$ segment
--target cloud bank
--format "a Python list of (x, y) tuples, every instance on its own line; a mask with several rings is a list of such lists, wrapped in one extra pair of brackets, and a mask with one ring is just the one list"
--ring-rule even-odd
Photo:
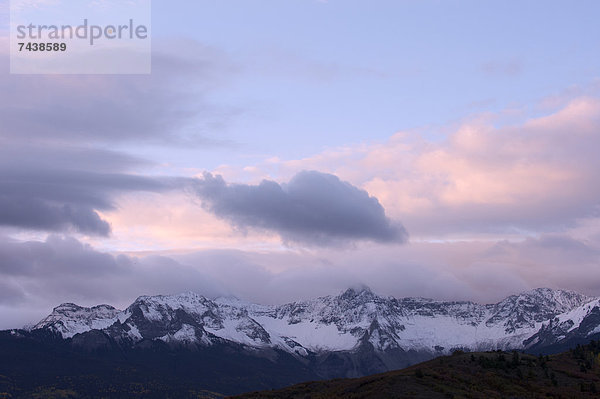
[(313, 252), (274, 251), (258, 252), (231, 250), (206, 250), (183, 254), (140, 256), (105, 253), (70, 237), (51, 236), (45, 241), (18, 242), (2, 237), (0, 247), (0, 329), (18, 327), (41, 319), (60, 303), (73, 302), (88, 306), (104, 302), (120, 307), (128, 305), (139, 295), (173, 294), (191, 290), (209, 297), (232, 294), (250, 301), (275, 304), (333, 294), (358, 284), (366, 284), (379, 294), (398, 297), (417, 296), (449, 300), (472, 300), (482, 303), (492, 303), (509, 295), (537, 287), (572, 289), (590, 295), (600, 295), (600, 275), (593, 272), (600, 261), (600, 246), (563, 236), (552, 235), (518, 242), (492, 242), (414, 243), (402, 246), (378, 245), (353, 250), (323, 249)]
[[(206, 143), (206, 126), (222, 123), (223, 116), (235, 111), (229, 108), (214, 106), (207, 98), (208, 93), (223, 82), (225, 76), (230, 76), (234, 68), (220, 51), (189, 40), (178, 44), (157, 42), (152, 56), (152, 75), (74, 75), (70, 76), (36, 75), (11, 75), (7, 72), (0, 74), (0, 89), (4, 94), (0, 99), (0, 137), (20, 141), (24, 139), (67, 144), (114, 144), (133, 143), (137, 145), (152, 143), (158, 144), (201, 145)], [(8, 55), (0, 52), (0, 60), (8, 66)], [(185, 46), (187, 50), (178, 52), (178, 46)]]
[(219, 217), (227, 220), (239, 228), (251, 228), (269, 230), (277, 233), (286, 241), (323, 245), (334, 242), (362, 240), (402, 243), (407, 240), (407, 233), (401, 224), (392, 221), (385, 215), (385, 211), (377, 199), (366, 192), (332, 175), (313, 171), (304, 171), (297, 174), (286, 184), (281, 185), (273, 181), (263, 180), (259, 185), (227, 184), (221, 176), (207, 173), (195, 183), (195, 192), (201, 199), (204, 208)]
[(598, 182), (600, 159), (596, 154), (600, 144), (600, 101), (598, 97), (583, 96), (562, 101), (551, 110), (543, 109), (540, 116), (526, 118), (527, 109), (507, 110), (493, 114), (476, 115), (452, 125), (434, 128), (398, 132), (385, 142), (342, 147), (299, 160), (269, 160), (253, 168), (259, 176), (272, 171), (280, 180), (292, 175), (298, 170), (313, 169), (335, 174), (377, 197), (391, 218), (401, 217), (403, 224), (413, 237), (421, 238), (474, 237), (527, 234), (557, 233), (577, 225), (581, 220), (596, 217), (600, 209), (600, 186)]
[[(8, 227), (17, 231), (27, 230), (72, 233), (106, 237), (112, 232), (110, 221), (102, 218), (101, 213), (116, 209), (117, 197), (134, 192), (166, 192), (176, 187), (175, 180), (139, 173), (155, 163), (127, 155), (128, 146), (171, 145), (202, 146), (207, 144), (202, 125), (220, 118), (226, 111), (214, 107), (206, 99), (206, 94), (231, 72), (227, 60), (218, 51), (189, 40), (185, 44), (189, 51), (177, 55), (160, 43), (153, 55), (153, 74), (148, 76), (100, 75), (96, 76), (76, 75), (71, 76), (43, 75), (20, 76), (0, 72), (0, 90), (4, 94), (0, 99), (0, 227)], [(0, 51), (0, 61), (7, 61), (8, 55)], [(0, 43), (5, 44), (4, 38), (0, 36)]]

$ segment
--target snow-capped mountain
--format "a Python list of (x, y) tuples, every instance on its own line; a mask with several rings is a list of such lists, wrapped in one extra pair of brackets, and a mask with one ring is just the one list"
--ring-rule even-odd
[(145, 341), (161, 341), (171, 345), (206, 347), (227, 343), (233, 343), (249, 349), (277, 349), (302, 359), (329, 353), (356, 352), (367, 347), (376, 353), (419, 353), (421, 358), (446, 353), (458, 348), (470, 350), (515, 349), (529, 349), (552, 345), (573, 337), (590, 336), (600, 333), (600, 299), (588, 297), (574, 292), (542, 288), (511, 296), (496, 304), (481, 305), (471, 302), (446, 302), (420, 298), (397, 299), (378, 296), (367, 288), (347, 290), (339, 295), (279, 305), (258, 305), (231, 298), (210, 299), (191, 292), (178, 295), (140, 297), (126, 309), (121, 311), (107, 305), (85, 308), (72, 304), (63, 304), (54, 309), (53, 313), (38, 323), (33, 330), (49, 330), (67, 338), (98, 329), (119, 344), (135, 345)]
[(47, 326), (51, 329), (59, 333), (64, 337), (71, 337), (77, 333), (81, 333), (95, 329), (100, 330), (109, 326), (113, 323), (113, 320), (121, 311), (109, 305), (100, 305), (89, 308), (79, 306), (72, 303), (64, 303), (54, 309), (52, 313), (37, 324), (34, 328), (44, 328)]

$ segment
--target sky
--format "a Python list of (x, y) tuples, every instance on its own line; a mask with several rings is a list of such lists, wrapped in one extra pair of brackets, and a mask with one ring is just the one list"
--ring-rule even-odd
[[(413, 296), (492, 303), (508, 295), (539, 287), (568, 289), (600, 297), (600, 60), (600, 26), (595, 20), (600, 11), (598, 1), (462, 1), (306, 0), (152, 1), (152, 73), (148, 75), (15, 75), (9, 73), (9, 2), (0, 0), (0, 328), (13, 328), (37, 322), (63, 301), (87, 306), (106, 303), (123, 308), (140, 295), (171, 294), (191, 290), (207, 296), (231, 295), (261, 303), (280, 303), (336, 293), (355, 284), (365, 284), (380, 295)], [(28, 0), (50, 8), (52, 0)]]

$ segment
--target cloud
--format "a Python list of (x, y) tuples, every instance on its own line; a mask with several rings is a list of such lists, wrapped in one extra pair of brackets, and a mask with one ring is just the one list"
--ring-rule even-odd
[(600, 241), (579, 240), (567, 235), (550, 234), (524, 240), (519, 242), (499, 242), (495, 244), (486, 251), (481, 258), (484, 264), (499, 264), (508, 270), (512, 269), (516, 272), (526, 281), (535, 281), (539, 284), (552, 287), (570, 288), (598, 295), (598, 290), (600, 286), (600, 277), (595, 271), (600, 261)]
[[(164, 192), (180, 186), (177, 180), (146, 175), (139, 173), (155, 163), (125, 154), (133, 142), (137, 148), (144, 145), (195, 146), (215, 145), (203, 135), (207, 125), (227, 117), (227, 110), (214, 108), (206, 98), (207, 93), (220, 85), (231, 72), (227, 59), (216, 50), (193, 41), (175, 44), (171, 49), (159, 41), (153, 55), (153, 74), (148, 76), (99, 75), (95, 76), (75, 75), (71, 76), (45, 75), (20, 76), (0, 72), (0, 89), (4, 94), (0, 100), (0, 225), (25, 230), (77, 233), (107, 237), (111, 231), (110, 223), (102, 217), (102, 213), (116, 209), (116, 197), (133, 192)], [(184, 45), (188, 49), (178, 55), (176, 47)], [(8, 56), (0, 52), (0, 60)]]
[(0, 241), (0, 322), (0, 329), (17, 327), (37, 321), (51, 311), (52, 307), (64, 302), (73, 302), (88, 306), (100, 303), (108, 303), (122, 307), (128, 305), (139, 295), (165, 293), (177, 293), (191, 290), (202, 293), (207, 296), (215, 296), (226, 292), (217, 282), (193, 267), (185, 266), (169, 258), (158, 256), (137, 257), (104, 253), (71, 237), (51, 236), (45, 241), (16, 242), (5, 237)]
[(27, 229), (51, 231), (76, 231), (84, 234), (106, 236), (110, 233), (110, 227), (107, 221), (101, 219), (97, 211), (114, 209), (114, 197), (122, 193), (139, 191), (164, 192), (177, 186), (176, 179), (146, 177), (127, 173), (131, 168), (143, 162), (117, 152), (72, 147), (59, 148), (48, 146), (44, 149), (33, 144), (27, 146), (7, 144), (0, 149), (0, 225)]
[(524, 232), (536, 234), (565, 231), (584, 219), (596, 217), (600, 211), (600, 187), (597, 183), (600, 161), (595, 152), (600, 146), (600, 99), (588, 96), (572, 99), (552, 111), (546, 109), (540, 116), (516, 121), (513, 112), (477, 115), (450, 126), (445, 126), (433, 131), (416, 129), (397, 133), (384, 143), (367, 143), (335, 149), (304, 159), (294, 160), (268, 160), (252, 169), (257, 176), (275, 172), (278, 179), (284, 179), (302, 169), (314, 169), (334, 174), (367, 191), (378, 199), (391, 218), (400, 218), (413, 238), (475, 237), (520, 234)]
[(195, 183), (195, 192), (201, 199), (204, 208), (219, 217), (227, 220), (239, 228), (252, 228), (269, 230), (277, 233), (286, 241), (325, 245), (334, 242), (364, 240), (401, 243), (407, 241), (407, 234), (402, 226), (386, 217), (384, 209), (376, 198), (371, 196), (365, 191), (342, 181), (336, 176), (315, 171), (304, 171), (297, 174), (286, 184), (281, 185), (273, 181), (263, 180), (259, 185), (227, 184), (221, 176), (207, 173)]
[[(216, 50), (193, 41), (175, 44), (157, 42), (153, 52), (151, 75), (74, 75), (70, 76), (48, 75), (29, 75), (23, 76), (0, 73), (0, 90), (5, 94), (0, 99), (0, 136), (17, 141), (35, 140), (68, 144), (110, 143), (165, 144), (205, 145), (210, 142), (206, 135), (208, 128), (225, 123), (235, 109), (214, 106), (207, 98), (208, 93), (220, 85), (232, 74), (234, 69), (226, 57)], [(177, 53), (178, 47), (184, 45), (187, 51)], [(8, 54), (0, 54), (0, 59), (8, 58)]]
[(70, 227), (81, 233), (97, 235), (108, 236), (110, 232), (110, 225), (105, 221), (101, 219), (97, 212), (92, 209), (80, 206), (76, 207), (67, 204), (61, 205), (53, 205), (37, 199), (27, 198), (21, 198), (13, 196), (2, 195), (0, 198), (0, 224), (9, 226), (36, 229), (55, 231), (67, 231)]
[(446, 300), (471, 300), (481, 303), (492, 303), (512, 294), (542, 286), (574, 290), (590, 295), (600, 295), (600, 275), (593, 273), (600, 259), (599, 247), (567, 236), (552, 235), (515, 242), (456, 242), (438, 243), (418, 242), (400, 246), (377, 244), (364, 245), (357, 249), (321, 248), (317, 251), (278, 250), (274, 251), (206, 250), (183, 254), (140, 256), (105, 253), (70, 237), (51, 236), (45, 241), (18, 242), (4, 237), (0, 240), (0, 328), (12, 328), (41, 319), (61, 302), (73, 302), (88, 306), (104, 302), (123, 308), (140, 295), (173, 294), (191, 290), (206, 296), (235, 295), (252, 302), (278, 304), (337, 293), (353, 285), (366, 284), (379, 294), (400, 297), (418, 296)]

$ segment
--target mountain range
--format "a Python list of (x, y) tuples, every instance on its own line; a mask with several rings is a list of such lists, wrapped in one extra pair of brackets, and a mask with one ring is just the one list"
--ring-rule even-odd
[[(482, 305), (471, 302), (447, 302), (421, 298), (396, 298), (378, 296), (367, 287), (351, 288), (340, 294), (280, 305), (262, 305), (245, 302), (233, 297), (210, 299), (192, 292), (177, 295), (141, 296), (123, 311), (106, 304), (88, 308), (69, 303), (56, 307), (52, 313), (33, 327), (58, 333), (63, 338), (83, 342), (86, 333), (96, 329), (121, 345), (135, 346), (149, 340), (159, 340), (171, 345), (198, 349), (228, 342), (252, 351), (275, 349), (286, 352), (301, 360), (328, 353), (355, 353), (365, 348), (372, 350), (385, 364), (387, 360), (408, 365), (413, 362), (412, 356), (398, 356), (399, 353), (410, 353), (422, 359), (450, 353), (456, 350), (482, 351), (495, 349), (538, 351), (600, 333), (600, 298), (592, 298), (575, 292), (542, 288), (509, 297), (495, 304)], [(348, 370), (345, 376), (362, 375), (361, 370)]]
[[(396, 298), (377, 295), (367, 287), (349, 288), (340, 294), (279, 305), (263, 305), (251, 303), (232, 297), (208, 298), (192, 292), (175, 295), (141, 296), (125, 309), (120, 310), (106, 304), (88, 308), (67, 302), (55, 308), (53, 312), (30, 329), (7, 331), (0, 337), (7, 346), (19, 342), (22, 347), (40, 345), (53, 352), (59, 347), (64, 359), (94, 356), (105, 361), (146, 367), (183, 356), (186, 366), (178, 369), (190, 373), (202, 369), (207, 380), (210, 373), (233, 378), (206, 387), (229, 394), (258, 389), (268, 389), (308, 380), (361, 376), (398, 369), (456, 351), (518, 350), (531, 353), (553, 353), (600, 337), (600, 299), (570, 291), (541, 288), (508, 297), (495, 304), (481, 304), (465, 301), (440, 301), (422, 298)], [(71, 370), (71, 360), (65, 360), (66, 369)], [(168, 374), (172, 368), (160, 372)]]

